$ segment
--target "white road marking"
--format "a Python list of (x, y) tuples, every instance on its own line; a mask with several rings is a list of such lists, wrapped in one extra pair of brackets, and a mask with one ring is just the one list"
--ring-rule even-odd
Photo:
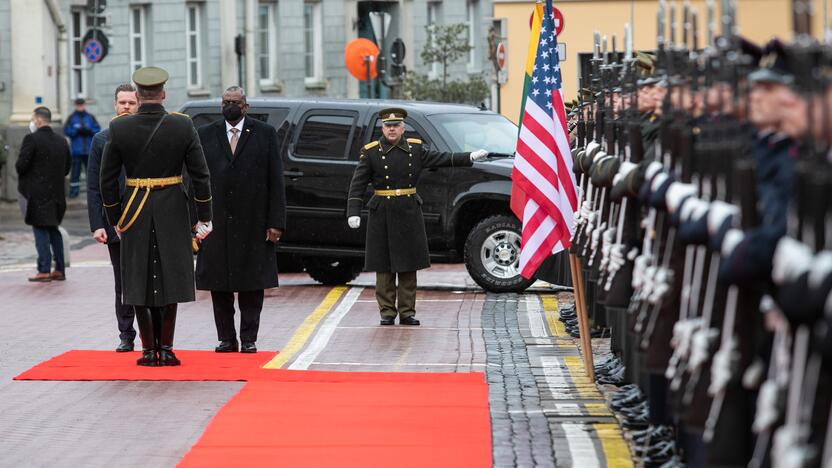
[[(409, 363), (402, 363), (401, 366), (418, 366), (441, 367), (485, 367), (485, 363)], [(316, 362), (311, 363), (315, 365), (338, 366), (391, 366), (391, 363), (373, 363), (351, 362)]]
[(301, 354), (297, 356), (288, 369), (301, 370), (307, 369), (314, 361), (320, 353), (326, 346), (333, 335), (340, 321), (349, 311), (355, 303), (364, 288), (358, 287), (350, 289), (343, 298), (341, 302), (334, 311), (329, 314), (319, 328), (311, 342)]
[(580, 423), (563, 423), (561, 426), (565, 434), (573, 467), (593, 468), (602, 466), (600, 460), (603, 459), (603, 454), (598, 454), (596, 447), (588, 432), (591, 427)]
[(550, 335), (547, 332), (541, 312), (541, 305), (539, 297), (536, 295), (526, 295), (525, 300), (527, 316), (528, 316), (529, 325), (532, 337), (539, 338), (547, 337)]

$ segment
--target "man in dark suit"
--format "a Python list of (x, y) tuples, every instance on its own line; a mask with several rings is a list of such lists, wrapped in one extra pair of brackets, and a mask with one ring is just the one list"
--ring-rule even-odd
[[(34, 282), (65, 281), (64, 249), (62, 235), (58, 229), (66, 210), (65, 177), (69, 172), (71, 165), (70, 149), (65, 138), (54, 133), (50, 126), (51, 112), (47, 107), (39, 107), (34, 110), (30, 127), (31, 133), (24, 137), (16, 165), (19, 184), (18, 189), (25, 207), (24, 213), (25, 223), (33, 227), (38, 255), (37, 264), (38, 273), (28, 280)], [(55, 270), (51, 271), (53, 257), (55, 264)]]
[(285, 227), (286, 210), (282, 163), (278, 150), (277, 134), (273, 127), (254, 118), (246, 117), (248, 106), (243, 88), (234, 86), (227, 89), (222, 96), (222, 111), (224, 119), (202, 127), (198, 131), (211, 176), (211, 189), (215, 216), (213, 236), (203, 242), (198, 255), (196, 269), (196, 289), (211, 291), (219, 344), (215, 350), (219, 352), (234, 352), (239, 349), (234, 321), (234, 293), (236, 292), (241, 314), (240, 329), (241, 352), (254, 354), (265, 289), (278, 286), (278, 275), (275, 258), (275, 249)]
[[(143, 350), (136, 364), (144, 366), (175, 366), (181, 363), (172, 351), (178, 303), (195, 301), (191, 228), (187, 194), (182, 183), (183, 165), (189, 174), (196, 204), (197, 238), (205, 238), (211, 231), (211, 197), (209, 173), (195, 127), (187, 115), (166, 112), (162, 104), (165, 98), (164, 86), (169, 74), (159, 67), (145, 67), (134, 72), (133, 78), (138, 90), (139, 109), (136, 114), (119, 116), (110, 122), (110, 138), (103, 155), (100, 181), (103, 205), (109, 221), (121, 239), (122, 302), (134, 306)], [(126, 192), (121, 196), (118, 179), (124, 168)]]
[[(133, 326), (135, 313), (132, 306), (124, 305), (121, 298), (120, 240), (112, 226), (105, 222), (105, 213), (102, 203), (100, 187), (100, 175), (101, 159), (105, 146), (109, 140), (109, 129), (105, 129), (95, 135), (92, 141), (89, 161), (87, 167), (87, 202), (89, 222), (93, 238), (99, 243), (107, 245), (114, 275), (115, 293), (115, 310), (120, 336), (120, 342), (115, 352), (126, 352), (133, 351), (136, 332)], [(138, 107), (135, 87), (131, 84), (122, 84), (115, 89), (115, 106), (116, 116), (135, 113)], [(119, 177), (119, 190), (123, 196), (125, 180), (123, 172)]]

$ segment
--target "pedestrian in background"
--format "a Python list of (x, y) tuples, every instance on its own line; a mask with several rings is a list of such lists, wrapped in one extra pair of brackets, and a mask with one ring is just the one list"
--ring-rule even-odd
[[(55, 133), (51, 127), (51, 111), (43, 106), (35, 108), (29, 126), (31, 133), (24, 137), (16, 165), (18, 177), (18, 190), (22, 198), (22, 205), (25, 223), (33, 227), (36, 247), (38, 255), (37, 266), (38, 273), (28, 280), (34, 282), (65, 281), (65, 273), (63, 239), (58, 229), (66, 210), (65, 177), (69, 172), (71, 163), (70, 150), (65, 138)], [(51, 271), (53, 259), (56, 267)]]
[(285, 227), (286, 209), (282, 162), (278, 149), (278, 138), (274, 127), (246, 115), (248, 106), (243, 88), (232, 86), (224, 92), (221, 103), (223, 119), (199, 128), (198, 132), (210, 173), (213, 209), (216, 214), (213, 234), (202, 243), (196, 265), (196, 289), (211, 291), (215, 322), (220, 343), (215, 352), (237, 352), (238, 346), (234, 317), (234, 294), (236, 291), (240, 314), (240, 352), (255, 353), (261, 311), (264, 300), (264, 290), (278, 286), (278, 273), (275, 258), (275, 249)]
[[(133, 326), (135, 314), (133, 307), (123, 304), (121, 296), (122, 287), (120, 262), (121, 242), (112, 225), (105, 222), (106, 216), (102, 202), (100, 186), (100, 171), (102, 155), (105, 147), (109, 140), (109, 129), (104, 129), (95, 135), (92, 142), (87, 170), (87, 204), (90, 227), (93, 237), (98, 243), (107, 245), (113, 270), (115, 289), (115, 311), (120, 335), (120, 344), (116, 347), (116, 352), (126, 352), (133, 351), (136, 332)], [(131, 84), (122, 84), (115, 89), (115, 110), (117, 115), (134, 114), (138, 108), (138, 104), (135, 87)], [(123, 169), (118, 179), (119, 193), (123, 196), (125, 188), (125, 178)]]
[(80, 192), (80, 173), (86, 168), (93, 136), (100, 131), (100, 127), (94, 116), (86, 111), (85, 100), (81, 98), (74, 100), (75, 106), (75, 111), (69, 116), (64, 127), (64, 132), (66, 136), (70, 138), (72, 151), (72, 167), (70, 181), (70, 188), (69, 197), (74, 198), (78, 196)]

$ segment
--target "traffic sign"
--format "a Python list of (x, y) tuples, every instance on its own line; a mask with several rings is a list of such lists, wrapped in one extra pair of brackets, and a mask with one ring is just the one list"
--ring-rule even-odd
[(88, 62), (95, 63), (99, 62), (103, 57), (104, 53), (104, 49), (103, 45), (99, 39), (95, 38), (89, 38), (83, 45), (83, 53), (86, 58)]
[(564, 18), (562, 12), (557, 8), (553, 7), (554, 19), (555, 26), (557, 35), (560, 36), (564, 28), (565, 24)]
[(82, 52), (89, 63), (99, 63), (108, 55), (109, 47), (109, 41), (106, 35), (100, 30), (93, 28), (87, 31), (81, 41), (82, 45)]
[[(556, 34), (559, 36), (562, 32), (564, 28), (565, 24), (564, 18), (562, 13), (558, 8), (553, 7), (554, 21), (556, 30)], [(531, 28), (533, 23), (534, 15), (533, 11), (529, 20), (529, 27)]]
[(506, 54), (504, 42), (500, 41), (497, 46), (495, 54), (499, 70), (503, 70), (505, 67), (506, 58)]

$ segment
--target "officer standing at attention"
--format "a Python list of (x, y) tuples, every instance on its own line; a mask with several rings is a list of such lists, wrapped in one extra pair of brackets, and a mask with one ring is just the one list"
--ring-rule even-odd
[(360, 228), (360, 213), (364, 204), (362, 196), (368, 183), (372, 184), (375, 193), (368, 203), (369, 215), (366, 242), (365, 271), (376, 271), (376, 296), (379, 306), (382, 325), (394, 325), (397, 314), (401, 325), (420, 325), (415, 316), (417, 277), (416, 271), (430, 266), (428, 246), (421, 206), (422, 201), (417, 193), (416, 184), (423, 168), (440, 167), (471, 166), (474, 161), (484, 160), (489, 153), (483, 149), (468, 153), (455, 153), (431, 151), (424, 148), (421, 140), (414, 138), (404, 139), (406, 110), (390, 107), (379, 112), (383, 125), (381, 138), (364, 146), (349, 189), (347, 213), (349, 226), (354, 229)]
[[(177, 303), (195, 301), (192, 243), (187, 194), (182, 184), (183, 165), (187, 169), (193, 189), (197, 219), (197, 238), (204, 239), (211, 231), (211, 198), (209, 172), (197, 132), (190, 118), (186, 115), (166, 112), (162, 104), (165, 98), (164, 84), (168, 79), (168, 72), (158, 67), (143, 67), (133, 73), (140, 108), (136, 114), (117, 117), (109, 124), (110, 140), (103, 154), (100, 182), (103, 204), (109, 220), (121, 239), (121, 263), (123, 303), (134, 307), (143, 349), (137, 364), (144, 366), (175, 366), (181, 364), (172, 351), (177, 307)], [(126, 176), (126, 193), (120, 198), (118, 178), (123, 166)]]

